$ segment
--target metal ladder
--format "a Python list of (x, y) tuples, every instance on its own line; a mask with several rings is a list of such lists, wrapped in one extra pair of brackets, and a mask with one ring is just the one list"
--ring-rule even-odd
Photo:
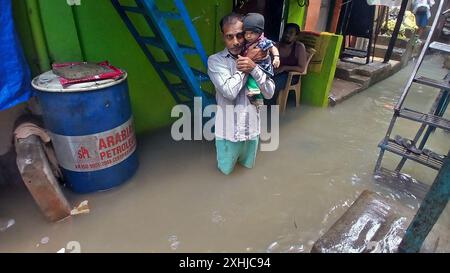
[[(380, 142), (379, 147), (381, 150), (375, 168), (375, 173), (390, 173), (395, 175), (399, 174), (405, 163), (409, 159), (431, 168), (439, 171), (442, 167), (446, 155), (441, 155), (432, 157), (423, 153), (419, 154), (415, 154), (403, 145), (397, 144), (395, 140), (390, 137), (397, 119), (401, 118), (418, 122), (422, 124), (411, 143), (415, 147), (422, 136), (422, 138), (417, 148), (421, 151), (425, 146), (432, 132), (437, 128), (446, 130), (450, 130), (450, 120), (443, 118), (445, 112), (450, 100), (450, 72), (444, 80), (437, 80), (424, 77), (417, 77), (417, 73), (421, 66), (425, 56), (428, 50), (432, 49), (446, 54), (450, 54), (450, 46), (439, 42), (431, 42), (432, 35), (438, 23), (440, 16), (436, 16), (427, 39), (413, 71), (407, 83), (401, 96), (394, 109), (394, 114), (384, 139)], [(439, 89), (441, 89), (433, 105), (428, 113), (423, 113), (404, 107), (404, 103), (413, 83), (424, 85)], [(402, 157), (401, 161), (393, 172), (387, 170), (381, 167), (383, 157), (386, 151), (393, 153)], [(444, 0), (440, 2), (438, 9), (437, 14), (441, 14)]]
[[(199, 37), (182, 0), (172, 0), (178, 11), (174, 12), (161, 11), (157, 6), (155, 0), (135, 0), (136, 6), (125, 6), (121, 4), (119, 0), (111, 0), (113, 5), (130, 31), (148, 59), (152, 64), (160, 77), (171, 93), (177, 104), (185, 104), (193, 107), (193, 97), (201, 97), (204, 106), (214, 103), (214, 98), (202, 89), (201, 84), (210, 80), (207, 74), (190, 66), (184, 55), (197, 55), (201, 60), (204, 66), (207, 67), (207, 56)], [(167, 22), (170, 20), (175, 20), (182, 21), (195, 47), (178, 44)], [(127, 13), (135, 13), (143, 15), (148, 25), (154, 34), (153, 37), (145, 36), (141, 36)], [(167, 62), (158, 62), (147, 46), (155, 47), (162, 50), (168, 58)], [(179, 83), (172, 83), (164, 72), (174, 75), (179, 79)]]

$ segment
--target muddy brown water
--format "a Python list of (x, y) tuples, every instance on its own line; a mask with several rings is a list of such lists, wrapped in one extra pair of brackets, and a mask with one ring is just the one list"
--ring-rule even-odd
[[(290, 104), (280, 124), (280, 147), (276, 152), (259, 152), (255, 169), (248, 170), (238, 166), (230, 176), (223, 176), (216, 168), (214, 143), (208, 142), (176, 142), (171, 140), (169, 129), (143, 136), (139, 140), (140, 168), (136, 175), (127, 183), (117, 188), (101, 193), (78, 195), (65, 190), (66, 196), (74, 206), (85, 199), (89, 201), (91, 212), (56, 223), (47, 223), (23, 186), (2, 187), (0, 191), (0, 216), (14, 219), (16, 223), (0, 234), (0, 252), (56, 252), (62, 248), (74, 249), (73, 245), (79, 243), (82, 252), (308, 252), (314, 243), (346, 210), (364, 189), (370, 189), (416, 209), (419, 203), (414, 196), (393, 191), (376, 183), (372, 174), (379, 150), (377, 146), (384, 135), (392, 115), (392, 107), (400, 96), (402, 87), (413, 69), (411, 64), (398, 73), (333, 108), (316, 108), (303, 105), (297, 110)], [(415, 87), (407, 101), (411, 108), (424, 111), (431, 106), (437, 91), (427, 87)], [(430, 185), (437, 172), (408, 161), (403, 171)], [(450, 149), (449, 134), (439, 130), (432, 136), (429, 147), (443, 154)], [(439, 57), (431, 57), (426, 61), (422, 74), (441, 79), (447, 71), (440, 68), (442, 61)], [(418, 127), (416, 123), (402, 120), (394, 132), (410, 138)], [(438, 224), (450, 227), (450, 211), (447, 207)], [(393, 168), (400, 158), (388, 155), (382, 165)], [(450, 241), (449, 234), (443, 233), (440, 242)]]

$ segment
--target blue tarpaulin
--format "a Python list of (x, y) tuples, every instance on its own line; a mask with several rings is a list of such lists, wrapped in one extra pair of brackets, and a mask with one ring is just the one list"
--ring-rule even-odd
[(0, 73), (0, 111), (7, 109), (26, 101), (31, 97), (32, 93), (30, 82), (30, 71), (22, 50), (14, 25), (12, 13), (12, 5), (11, 0), (0, 0)]

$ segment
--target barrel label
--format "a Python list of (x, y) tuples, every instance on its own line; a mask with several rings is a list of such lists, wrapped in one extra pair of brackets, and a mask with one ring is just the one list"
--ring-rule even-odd
[(68, 136), (51, 133), (52, 140), (56, 153), (59, 164), (65, 169), (78, 172), (88, 172), (100, 170), (108, 168), (118, 164), (127, 159), (136, 149), (136, 140), (134, 130), (132, 117), (127, 122), (111, 130), (96, 134), (81, 136)]

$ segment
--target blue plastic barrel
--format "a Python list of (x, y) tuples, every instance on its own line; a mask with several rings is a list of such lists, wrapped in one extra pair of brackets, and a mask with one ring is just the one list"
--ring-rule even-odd
[(135, 173), (138, 167), (138, 161), (132, 113), (130, 103), (126, 72), (121, 79), (113, 80), (107, 80), (73, 85), (64, 89), (59, 81), (59, 77), (50, 71), (33, 79), (32, 84), (37, 94), (38, 101), (42, 108), (44, 123), (51, 136), (56, 155), (66, 183), (74, 192), (86, 193), (110, 189), (125, 182)]

